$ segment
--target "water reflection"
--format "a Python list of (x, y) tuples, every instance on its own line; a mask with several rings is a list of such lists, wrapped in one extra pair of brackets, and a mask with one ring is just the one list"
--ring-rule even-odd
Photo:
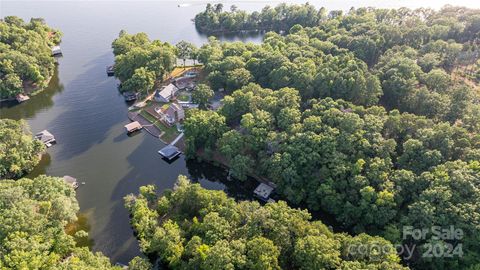
[(63, 91), (64, 87), (60, 82), (59, 77), (58, 66), (56, 66), (54, 74), (51, 79), (47, 88), (34, 94), (31, 99), (27, 101), (20, 104), (16, 101), (2, 102), (0, 103), (1, 117), (3, 118), (18, 119), (30, 119), (34, 117), (38, 112), (46, 110), (54, 105), (53, 96)]

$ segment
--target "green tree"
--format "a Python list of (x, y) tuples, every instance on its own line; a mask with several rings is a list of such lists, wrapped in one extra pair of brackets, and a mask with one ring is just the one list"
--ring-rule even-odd
[(0, 119), (0, 149), (2, 149), (0, 153), (0, 178), (15, 178), (29, 172), (37, 165), (40, 160), (41, 155), (45, 148), (45, 146), (39, 141), (33, 138), (28, 126), (27, 123), (22, 120), (20, 121), (16, 121), (8, 119)]
[(204, 84), (199, 84), (194, 90), (192, 94), (192, 101), (198, 104), (200, 108), (205, 109), (210, 99), (214, 96), (214, 92), (208, 85)]

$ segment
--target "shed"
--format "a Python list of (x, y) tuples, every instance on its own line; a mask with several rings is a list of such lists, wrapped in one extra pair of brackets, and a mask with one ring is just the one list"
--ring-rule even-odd
[(142, 125), (137, 121), (133, 121), (135, 122), (132, 122), (124, 126), (127, 132), (129, 133), (142, 129)]
[(79, 186), (76, 178), (66, 175), (63, 178), (65, 183), (71, 186), (75, 189), (77, 189)]
[(268, 201), (270, 196), (274, 189), (275, 188), (264, 183), (260, 183), (260, 185), (254, 190), (254, 194), (259, 198), (264, 201)]
[(55, 137), (49, 131), (45, 130), (44, 130), (40, 132), (36, 134), (35, 133), (35, 138), (39, 140), (43, 143), (48, 147), (52, 145), (51, 144), (56, 142)]
[(181, 154), (181, 151), (176, 147), (172, 145), (168, 145), (166, 146), (157, 152), (165, 158), (170, 161), (176, 157)]

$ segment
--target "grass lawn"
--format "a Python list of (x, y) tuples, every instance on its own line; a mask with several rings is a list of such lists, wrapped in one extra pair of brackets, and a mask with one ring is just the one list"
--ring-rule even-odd
[(178, 97), (179, 100), (182, 101), (189, 101), (190, 99), (190, 95), (186, 94), (179, 94)]
[[(171, 126), (173, 127), (168, 127), (165, 125), (159, 120), (155, 118), (146, 111), (142, 109), (141, 115), (151, 122), (164, 133), (161, 137), (161, 139), (168, 143), (172, 141), (177, 137), (179, 133), (177, 130), (176, 125)], [(163, 106), (168, 106), (168, 103)]]

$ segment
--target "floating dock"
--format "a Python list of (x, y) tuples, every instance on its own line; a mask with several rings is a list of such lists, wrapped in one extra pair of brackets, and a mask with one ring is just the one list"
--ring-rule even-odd
[(112, 64), (111, 66), (107, 66), (106, 68), (106, 72), (108, 76), (114, 76), (114, 67)]
[(79, 185), (76, 178), (66, 175), (63, 178), (65, 183), (71, 186), (72, 186), (72, 188), (76, 189), (80, 186)]
[(18, 94), (16, 97), (17, 102), (20, 103), (21, 103), (30, 99), (30, 97), (26, 95), (22, 94)]
[(55, 46), (53, 47), (52, 48), (52, 56), (58, 56), (62, 55), (62, 52), (60, 46)]
[(142, 125), (137, 121), (133, 121), (135, 122), (132, 122), (124, 126), (127, 132), (127, 133), (131, 133), (139, 130), (142, 129)]
[(161, 155), (161, 156), (169, 161), (173, 160), (175, 158), (181, 154), (181, 152), (176, 146), (170, 145), (168, 145), (166, 146), (157, 152)]
[(44, 130), (40, 132), (36, 134), (35, 133), (35, 138), (39, 140), (47, 146), (45, 147), (49, 147), (52, 146), (53, 143), (56, 143), (56, 140), (53, 134), (46, 130)]

